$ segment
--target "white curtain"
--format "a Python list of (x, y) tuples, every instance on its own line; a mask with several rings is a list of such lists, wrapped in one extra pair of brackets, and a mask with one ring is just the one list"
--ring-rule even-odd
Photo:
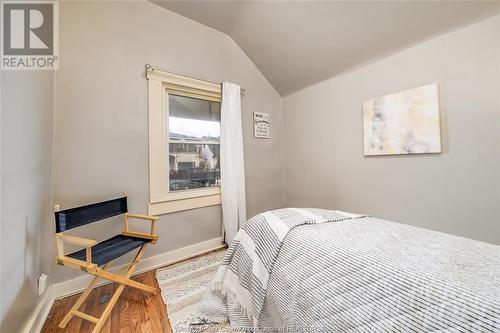
[(224, 82), (222, 86), (221, 127), (221, 133), (220, 137), (221, 141), (221, 185), (223, 226), (226, 234), (225, 239), (228, 244), (232, 241), (239, 229), (243, 225), (246, 220), (245, 175), (243, 149), (243, 143), (241, 113), (241, 99), (240, 86), (232, 83)]

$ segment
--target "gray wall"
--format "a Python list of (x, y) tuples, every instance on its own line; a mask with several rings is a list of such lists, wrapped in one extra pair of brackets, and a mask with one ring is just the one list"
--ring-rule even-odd
[[(144, 67), (147, 63), (173, 71), (217, 82), (228, 81), (240, 84), (247, 89), (242, 101), (248, 216), (283, 205), (283, 141), (281, 107), (281, 98), (248, 58), (228, 36), (148, 2), (136, 1), (132, 2), (60, 2), (60, 70), (56, 73), (55, 96), (55, 119), (54, 202), (68, 207), (115, 196), (124, 191), (128, 192), (131, 212), (146, 213), (149, 194), (148, 165), (148, 133), (147, 84)], [(221, 212), (219, 206), (215, 206), (162, 216), (158, 224), (159, 242), (147, 250), (146, 257), (221, 236)], [(252, 111), (271, 113), (272, 140), (257, 140), (252, 137)], [(122, 226), (119, 221), (95, 223), (85, 230), (75, 230), (75, 234), (102, 240), (118, 232)], [(63, 281), (81, 273), (54, 265), (54, 282)]]
[(52, 221), (51, 217), (53, 117), (53, 93), (54, 73), (49, 71), (2, 71), (1, 76), (1, 160), (1, 238), (0, 245), (1, 281), (0, 285), (1, 291), (0, 299), (1, 305), (0, 332), (18, 332), (32, 313), (39, 300), (37, 293), (37, 279), (41, 273), (49, 274), (51, 257)]
[[(372, 214), (378, 217), (500, 244), (500, 15), (458, 31), (435, 38), (405, 51), (349, 73), (325, 81), (284, 98), (282, 103), (285, 122), (285, 202), (287, 206), (316, 206)], [(438, 155), (363, 157), (362, 116), (362, 103), (366, 100), (433, 82), (439, 83), (442, 128), (443, 152)]]

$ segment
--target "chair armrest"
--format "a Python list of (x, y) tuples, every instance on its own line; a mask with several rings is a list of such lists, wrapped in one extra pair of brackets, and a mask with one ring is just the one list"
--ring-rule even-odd
[(126, 215), (127, 217), (140, 219), (153, 221), (157, 221), (161, 218), (154, 216), (144, 215), (140, 214), (136, 214), (126, 213)]
[(64, 258), (65, 260), (72, 259), (65, 256), (64, 253), (64, 241), (72, 244), (86, 247), (86, 264), (88, 267), (92, 266), (92, 251), (91, 247), (97, 244), (97, 241), (95, 240), (70, 235), (66, 235), (62, 233), (56, 233), (56, 241), (58, 256), (60, 259)]
[(86, 247), (90, 247), (97, 244), (96, 240), (89, 239), (76, 236), (61, 234), (56, 234), (56, 237), (63, 240), (63, 241), (76, 245), (78, 245)]
[(147, 235), (149, 239), (151, 236), (153, 240), (152, 243), (155, 244), (158, 237), (155, 234), (155, 222), (159, 220), (160, 219), (159, 217), (146, 215), (138, 214), (125, 213), (124, 224), (124, 230), (123, 234), (131, 234), (133, 233), (137, 235), (142, 234), (140, 233), (134, 232), (130, 232), (129, 229), (128, 220), (129, 218), (133, 218), (145, 220), (149, 220), (151, 223), (150, 235), (144, 234), (142, 235)]

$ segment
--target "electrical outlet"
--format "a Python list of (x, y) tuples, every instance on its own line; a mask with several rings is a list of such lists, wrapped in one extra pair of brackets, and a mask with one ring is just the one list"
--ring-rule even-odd
[(38, 279), (38, 294), (39, 296), (43, 294), (46, 291), (48, 282), (48, 277), (46, 274), (42, 274)]

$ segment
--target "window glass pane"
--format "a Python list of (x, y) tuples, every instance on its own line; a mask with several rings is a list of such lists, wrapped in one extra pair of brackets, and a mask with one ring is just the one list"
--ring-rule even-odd
[(169, 94), (169, 135), (171, 139), (179, 139), (192, 140), (194, 139), (206, 141), (219, 141), (220, 135), (220, 103), (216, 102), (187, 97)]
[(169, 191), (175, 191), (220, 186), (220, 103), (193, 98), (168, 94), (169, 106), (168, 130), (169, 136), (168, 155), (169, 171)]
[(187, 190), (191, 189), (220, 186), (220, 170), (219, 159), (220, 153), (219, 144), (205, 144), (175, 143), (169, 143), (169, 165), (170, 169), (169, 176), (170, 182), (169, 186), (171, 191)]

